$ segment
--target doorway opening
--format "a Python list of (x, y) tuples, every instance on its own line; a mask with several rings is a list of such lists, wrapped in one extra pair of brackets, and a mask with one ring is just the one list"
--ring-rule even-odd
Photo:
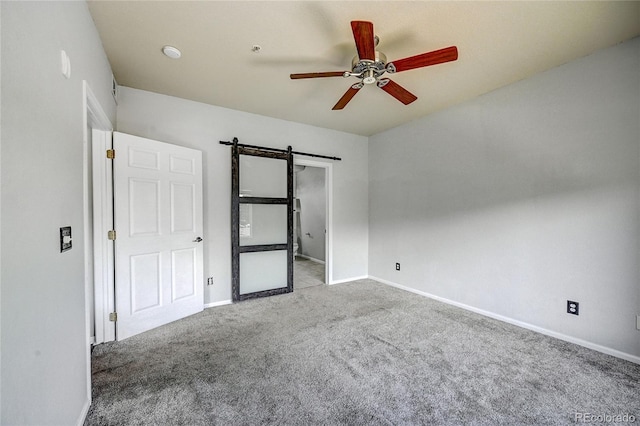
[(330, 283), (330, 265), (331, 253), (329, 240), (331, 227), (330, 222), (330, 186), (331, 164), (303, 159), (295, 159), (294, 165), (294, 288), (300, 289)]
[(86, 358), (86, 387), (90, 403), (91, 399), (91, 347), (100, 339), (104, 339), (104, 333), (100, 334), (102, 330), (102, 323), (98, 324), (96, 320), (96, 301), (101, 296), (96, 290), (98, 285), (102, 286), (104, 281), (101, 273), (105, 271), (102, 263), (94, 260), (106, 258), (102, 250), (101, 239), (95, 237), (95, 232), (102, 220), (99, 205), (97, 211), (94, 200), (102, 195), (96, 189), (94, 176), (97, 171), (94, 165), (94, 157), (104, 151), (107, 138), (113, 127), (108, 117), (87, 82), (83, 81), (83, 212), (84, 258), (85, 314)]

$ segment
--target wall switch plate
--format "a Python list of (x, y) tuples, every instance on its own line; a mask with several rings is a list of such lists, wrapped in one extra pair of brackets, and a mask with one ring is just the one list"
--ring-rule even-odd
[(395, 265), (395, 269), (398, 271), (400, 271), (400, 263), (396, 263)]
[(637, 330), (640, 330), (640, 315), (637, 315), (636, 320), (636, 326)]
[(567, 313), (575, 315), (579, 315), (579, 303), (574, 301), (571, 301), (567, 300)]
[(69, 250), (72, 248), (72, 241), (71, 228), (72, 227), (69, 226), (65, 227), (61, 227), (60, 230), (60, 251), (61, 253)]
[(208, 277), (207, 280), (207, 284), (208, 286), (213, 285), (213, 277)]

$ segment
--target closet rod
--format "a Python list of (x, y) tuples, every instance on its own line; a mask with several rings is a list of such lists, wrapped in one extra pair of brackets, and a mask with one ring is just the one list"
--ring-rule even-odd
[[(275, 152), (288, 153), (289, 151), (285, 149), (274, 148), (252, 145), (238, 143), (238, 138), (234, 137), (232, 142), (226, 141), (219, 141), (220, 144), (233, 146), (234, 145), (241, 147), (251, 148)], [(341, 161), (341, 158), (316, 154), (302, 152), (296, 151), (291, 151), (292, 154), (301, 155), (311, 157), (328, 159), (337, 161)]]

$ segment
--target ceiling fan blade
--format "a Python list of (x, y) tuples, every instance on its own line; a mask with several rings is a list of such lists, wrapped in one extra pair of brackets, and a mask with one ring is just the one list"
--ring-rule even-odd
[(366, 21), (352, 21), (351, 25), (358, 54), (360, 61), (365, 59), (375, 61), (375, 43), (373, 29), (373, 23)]
[(357, 93), (364, 85), (358, 83), (351, 86), (340, 99), (331, 110), (342, 110), (347, 104)]
[(336, 71), (334, 72), (322, 72), (306, 73), (290, 74), (290, 78), (293, 79), (320, 78), (325, 77), (343, 77), (345, 72), (343, 71)]
[(406, 105), (411, 103), (418, 98), (398, 84), (393, 81), (389, 79), (382, 79), (378, 81), (378, 86), (383, 90), (401, 102)]
[[(387, 63), (387, 72), (400, 72), (422, 67), (458, 60), (458, 53), (456, 45), (446, 48), (409, 57)], [(391, 70), (388, 68), (395, 68), (395, 70)]]

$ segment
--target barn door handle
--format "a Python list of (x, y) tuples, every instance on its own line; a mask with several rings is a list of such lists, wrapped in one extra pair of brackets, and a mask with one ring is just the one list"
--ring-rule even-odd
[(200, 237), (197, 237), (197, 238), (192, 241), (198, 243), (204, 240)]

